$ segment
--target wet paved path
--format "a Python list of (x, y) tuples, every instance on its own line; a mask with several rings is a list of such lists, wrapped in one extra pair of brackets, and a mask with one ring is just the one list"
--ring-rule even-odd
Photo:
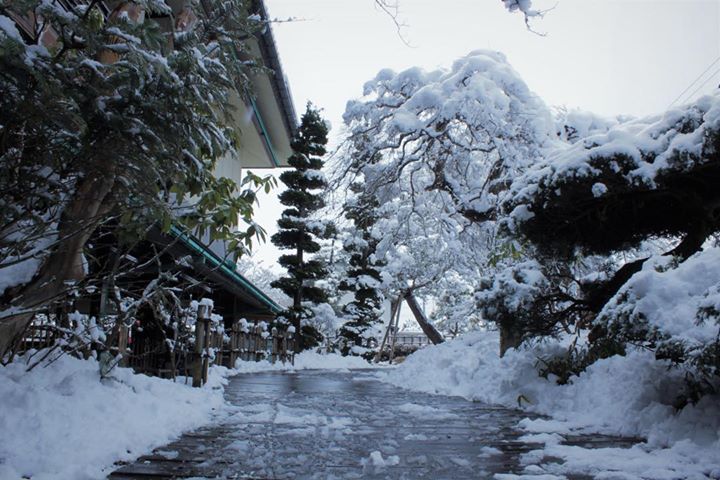
[[(520, 472), (519, 456), (540, 446), (520, 441), (522, 434), (514, 427), (527, 413), (453, 398), (405, 391), (375, 380), (372, 372), (301, 371), (296, 373), (268, 373), (242, 374), (232, 378), (226, 390), (226, 398), (235, 405), (232, 415), (221, 423), (198, 430), (113, 473), (109, 478), (116, 480), (154, 478), (295, 479), (474, 479), (493, 478), (494, 474)], [(626, 446), (622, 440), (595, 436), (573, 438), (572, 443), (587, 446)]]

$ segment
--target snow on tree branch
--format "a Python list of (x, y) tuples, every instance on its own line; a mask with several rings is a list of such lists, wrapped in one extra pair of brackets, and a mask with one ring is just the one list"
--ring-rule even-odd
[(529, 30), (539, 35), (544, 35), (534, 30), (531, 26), (531, 20), (535, 18), (540, 18), (544, 16), (546, 12), (556, 7), (544, 10), (533, 9), (532, 0), (501, 0), (508, 11), (512, 13), (519, 12), (523, 14), (525, 23), (528, 29)]
[[(543, 159), (514, 180), (503, 208), (510, 213), (510, 226), (518, 225), (521, 231), (543, 244), (564, 243), (571, 236), (573, 246), (580, 245), (594, 252), (606, 252), (635, 244), (650, 235), (684, 235), (696, 245), (719, 227), (716, 213), (720, 200), (715, 183), (720, 174), (717, 151), (720, 144), (720, 94), (716, 93), (661, 115), (621, 122), (611, 126), (588, 131), (589, 135), (581, 140), (570, 136), (569, 143), (561, 143)], [(693, 254), (692, 248), (681, 255)], [(691, 231), (697, 238), (688, 237)]]

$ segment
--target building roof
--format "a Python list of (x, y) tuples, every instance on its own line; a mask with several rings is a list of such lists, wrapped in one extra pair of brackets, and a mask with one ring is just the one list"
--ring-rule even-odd
[[(284, 116), (284, 121), (290, 137), (294, 136), (297, 131), (298, 125), (298, 121), (290, 89), (284, 73), (274, 37), (270, 23), (266, 26), (258, 36), (262, 57), (267, 67), (271, 69), (274, 73), (272, 80), (274, 90), (283, 110)], [(263, 0), (254, 0), (254, 6), (263, 19), (269, 22), (269, 16)]]
[(284, 309), (241, 274), (238, 271), (236, 265), (231, 261), (220, 257), (195, 237), (176, 226), (172, 226), (170, 231), (170, 235), (177, 238), (188, 248), (203, 259), (209, 267), (208, 271), (214, 274), (221, 283), (230, 284), (233, 288), (231, 290), (235, 291), (248, 302), (268, 311), (273, 314), (281, 313)]

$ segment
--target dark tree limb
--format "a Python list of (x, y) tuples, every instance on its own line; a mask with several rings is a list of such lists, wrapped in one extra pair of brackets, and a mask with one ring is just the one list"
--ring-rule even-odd
[(610, 280), (598, 285), (593, 285), (591, 289), (587, 293), (584, 302), (588, 310), (598, 314), (605, 305), (633, 275), (641, 270), (648, 257), (645, 257), (626, 264), (617, 271)]
[(444, 342), (444, 338), (440, 333), (429, 321), (425, 315), (411, 290), (410, 292), (406, 293), (404, 298), (412, 312), (417, 322), (424, 333), (433, 344), (439, 344)]

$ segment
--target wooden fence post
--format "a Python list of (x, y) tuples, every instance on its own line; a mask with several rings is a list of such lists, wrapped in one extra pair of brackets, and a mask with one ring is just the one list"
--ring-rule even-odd
[(207, 381), (207, 364), (208, 360), (207, 356), (208, 334), (208, 330), (211, 314), (209, 305), (201, 303), (198, 307), (197, 319), (195, 325), (195, 352), (197, 357), (194, 363), (193, 374), (193, 387), (200, 387)]
[(255, 352), (254, 361), (258, 361), (261, 359), (262, 345), (264, 339), (262, 337), (262, 327), (258, 324), (256, 324), (254, 329), (255, 335)]
[[(294, 365), (294, 357), (295, 353), (294, 334), (293, 332), (286, 332), (287, 336), (286, 345), (286, 356), (289, 356), (290, 358), (291, 365), (295, 366)], [(288, 346), (290, 346), (289, 350), (288, 351)], [(287, 352), (289, 351), (290, 353)]]
[(271, 331), (272, 345), (271, 359), (273, 364), (277, 362), (278, 356), (278, 331), (276, 327), (273, 327)]
[(232, 333), (231, 331), (230, 336), (230, 368), (235, 368), (235, 362), (237, 362), (237, 357), (240, 340), (240, 321), (236, 319), (233, 323)]
[(216, 355), (214, 363), (215, 365), (222, 366), (223, 359), (224, 353), (224, 332), (219, 331), (215, 333), (215, 341)]
[(118, 326), (118, 352), (121, 357), (119, 362), (119, 366), (123, 367), (127, 367), (127, 358), (128, 336), (128, 328), (122, 320)]

